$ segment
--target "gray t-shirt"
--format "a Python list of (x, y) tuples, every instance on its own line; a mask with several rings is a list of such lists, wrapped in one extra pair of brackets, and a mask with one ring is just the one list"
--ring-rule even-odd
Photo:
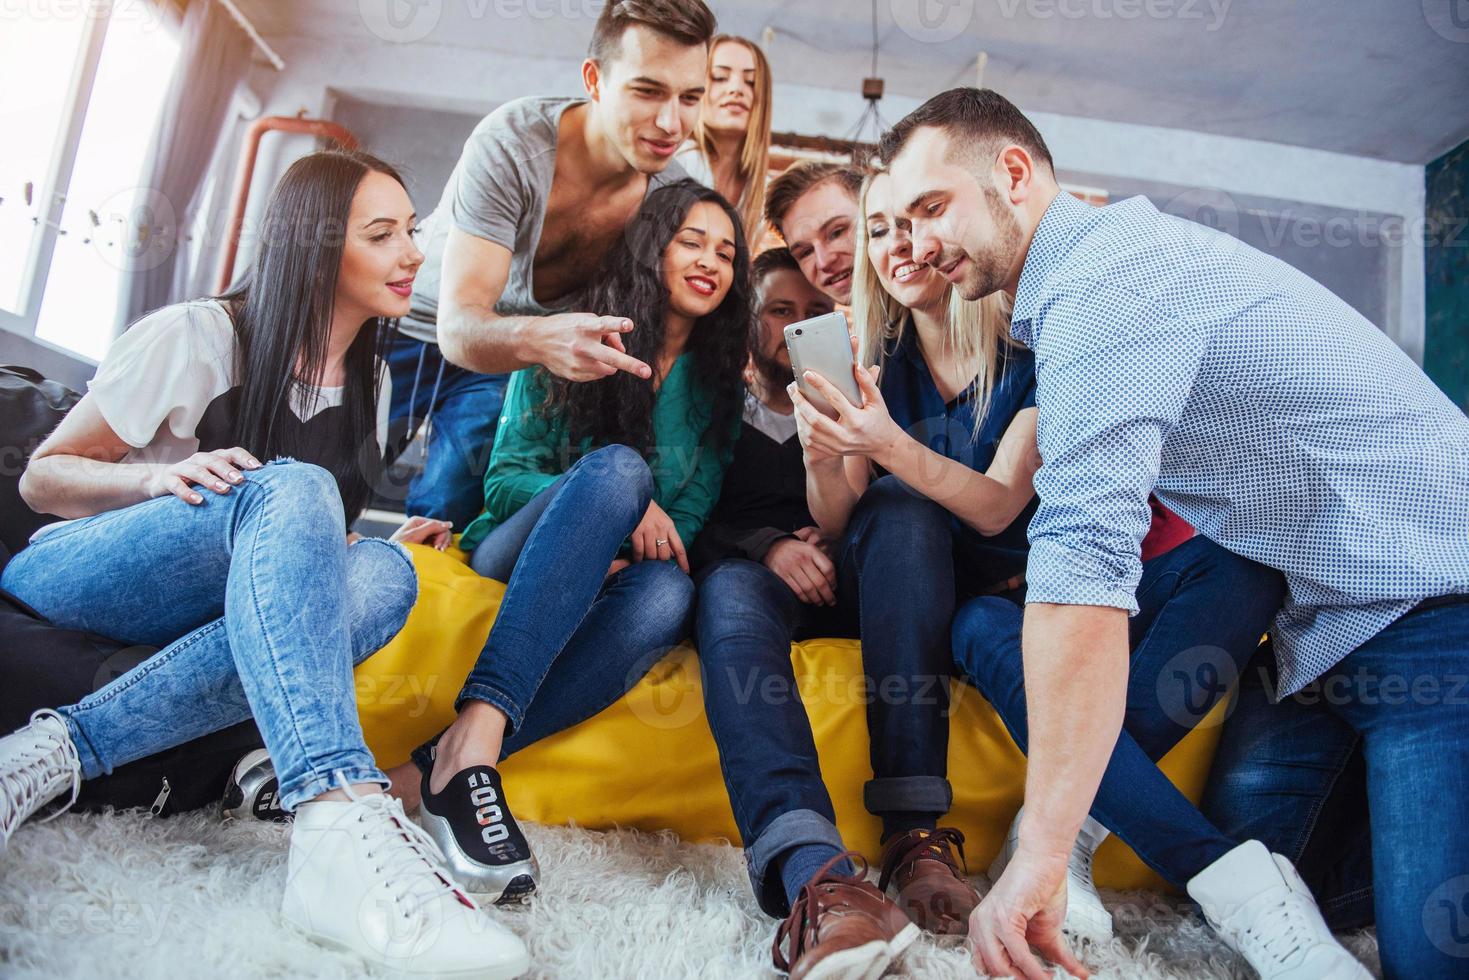
[[(486, 116), (472, 132), (433, 212), (421, 222), (419, 245), (426, 257), (416, 276), (409, 315), (400, 320), (401, 332), (425, 342), (436, 342), (436, 324), (444, 247), (451, 226), (509, 249), (512, 256), (507, 282), (494, 310), (502, 316), (523, 315), (542, 316), (571, 309), (578, 296), (572, 293), (542, 305), (533, 292), (533, 261), (538, 248), (554, 174), (559, 123), (564, 110), (587, 101), (579, 98), (531, 97), (505, 103)], [(682, 168), (672, 162), (662, 173), (652, 176), (648, 190), (686, 176)]]

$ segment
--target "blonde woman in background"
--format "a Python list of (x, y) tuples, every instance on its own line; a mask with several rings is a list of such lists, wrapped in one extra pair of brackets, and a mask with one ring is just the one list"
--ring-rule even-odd
[(707, 87), (697, 125), (690, 139), (674, 158), (690, 176), (734, 202), (752, 246), (757, 247), (763, 233), (762, 214), (764, 208), (770, 139), (772, 75), (766, 56), (752, 40), (730, 35), (717, 35), (711, 46)]

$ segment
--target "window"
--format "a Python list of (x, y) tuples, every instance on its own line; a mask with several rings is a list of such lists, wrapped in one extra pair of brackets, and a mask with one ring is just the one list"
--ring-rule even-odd
[[(0, 32), (0, 114), (17, 152), (8, 147), (0, 167), (0, 311), (0, 323), (95, 361), (104, 355), (117, 327), (117, 304), (127, 221), (135, 208), (150, 203), (137, 187), (179, 47), (170, 8), (145, 0), (118, 0), (110, 5), (94, 3), (50, 7), (30, 5)], [(31, 203), (25, 206), (25, 185), (29, 184)], [(44, 217), (60, 211), (53, 225)]]
[(70, 80), (79, 58), (87, 24), (85, 18), (36, 17), (6, 24), (0, 32), (0, 132), (7, 133), (5, 153), (0, 153), (0, 279), (0, 309), (22, 315), (22, 289), (27, 266), (42, 226), (34, 218), (41, 213), (49, 173), (68, 112)]

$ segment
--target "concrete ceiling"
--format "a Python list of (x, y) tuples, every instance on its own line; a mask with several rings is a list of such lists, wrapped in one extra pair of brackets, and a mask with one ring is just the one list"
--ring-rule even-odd
[[(1025, 109), (1276, 142), (1409, 163), (1426, 163), (1469, 137), (1469, 14), (1465, 0), (877, 0), (878, 70), (891, 93), (921, 98), (955, 85), (975, 84), (977, 56), (986, 54), (985, 81)], [(307, 38), (327, 43), (374, 42), (393, 30), (424, 34), (413, 43), (569, 59), (581, 58), (600, 0), (237, 0), (266, 38)], [(712, 0), (722, 30), (759, 39), (768, 27), (773, 33), (767, 49), (778, 82), (856, 90), (872, 65), (873, 6), (865, 0)], [(383, 64), (384, 85), (391, 86), (391, 59)]]

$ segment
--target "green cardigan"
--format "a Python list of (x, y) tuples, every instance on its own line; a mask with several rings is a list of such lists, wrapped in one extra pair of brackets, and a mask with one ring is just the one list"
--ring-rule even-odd
[[(654, 500), (669, 514), (686, 549), (690, 546), (715, 505), (741, 420), (737, 417), (723, 453), (702, 444), (710, 420), (711, 404), (696, 386), (689, 354), (678, 356), (658, 391), (653, 412), (653, 435), (657, 452), (648, 460), (654, 479)], [(484, 482), (485, 511), (464, 530), (459, 547), (471, 552), (487, 535), (557, 479), (574, 460), (594, 448), (584, 439), (576, 453), (570, 452), (564, 421), (542, 419), (537, 410), (547, 395), (538, 368), (515, 371), (508, 383), (504, 404)]]

